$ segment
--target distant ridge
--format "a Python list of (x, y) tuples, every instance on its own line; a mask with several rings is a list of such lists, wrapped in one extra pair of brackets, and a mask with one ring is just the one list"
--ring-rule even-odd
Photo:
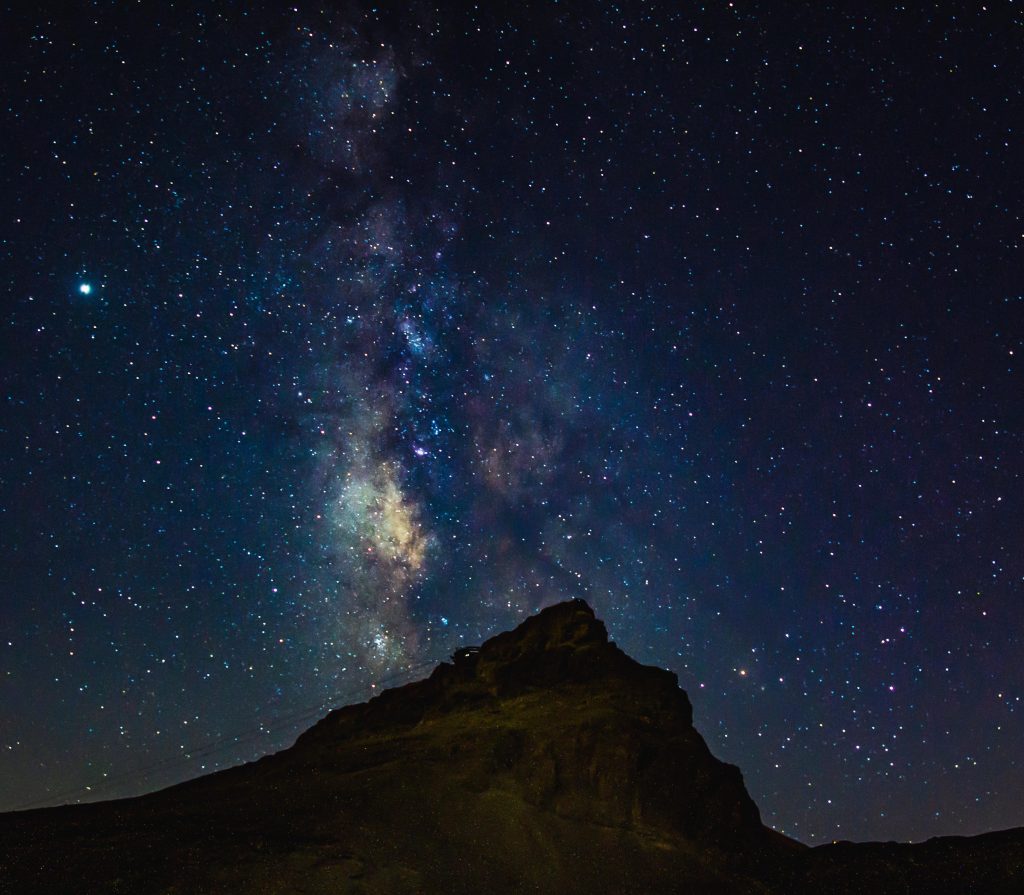
[(370, 701), (335, 711), (302, 735), (292, 748), (259, 761), (134, 799), (0, 815), (0, 893), (154, 893), (409, 893), (630, 892), (757, 893), (846, 892), (1024, 893), (1024, 829), (966, 839), (939, 839), (921, 845), (847, 844), (809, 849), (764, 827), (737, 768), (716, 759), (693, 726), (691, 704), (672, 673), (639, 664), (609, 642), (606, 628), (582, 599), (555, 604), (475, 649), (462, 650), (424, 680), (385, 692)]

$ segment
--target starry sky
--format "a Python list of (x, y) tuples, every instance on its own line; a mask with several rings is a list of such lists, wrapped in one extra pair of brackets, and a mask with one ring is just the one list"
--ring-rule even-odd
[(979, 4), (556, 3), (319, 5), (122, 3), (21, 4), (4, 12), (0, 249), (4, 284), (0, 344), (0, 810), (135, 794), (280, 749), (329, 709), (425, 674), (434, 663), (560, 599), (585, 597), (632, 656), (677, 671), (712, 751), (739, 766), (767, 824), (807, 842), (965, 834), (1024, 824), (1024, 551), (1024, 341), (1021, 5), (1007, 0)]

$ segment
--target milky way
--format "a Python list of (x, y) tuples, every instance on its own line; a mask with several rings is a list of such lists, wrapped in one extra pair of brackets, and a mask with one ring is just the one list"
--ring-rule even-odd
[(572, 299), (509, 289), (502, 295), (451, 260), (460, 236), (459, 197), (439, 211), (440, 171), (424, 175), (424, 182), (392, 185), (403, 166), (397, 132), (408, 119), (401, 101), (418, 75), (412, 62), (401, 63), (386, 45), (306, 31), (294, 52), (302, 151), (295, 176), (311, 179), (310, 202), (291, 212), (313, 216), (323, 224), (303, 259), (317, 274), (318, 288), (305, 291), (304, 300), (312, 310), (306, 385), (296, 393), (300, 431), (317, 458), (307, 499), (319, 509), (308, 532), (325, 569), (314, 577), (323, 599), (314, 616), (314, 629), (334, 633), (324, 646), (343, 643), (361, 665), (383, 672), (423, 656), (420, 628), (446, 628), (453, 587), (471, 603), (459, 613), (463, 620), (490, 617), (496, 607), (529, 612), (559, 597), (586, 594), (582, 573), (570, 571), (556, 555), (572, 524), (551, 505), (570, 506), (576, 517), (587, 511), (574, 503), (586, 490), (554, 479), (591, 478), (589, 457), (568, 455), (568, 439), (580, 437), (585, 403), (594, 399), (579, 371), (596, 360), (573, 345), (574, 333), (593, 337), (594, 324), (582, 310), (566, 310)]
[(414, 4), (393, 15), (359, 3), (337, 9), (133, 10), (114, 3), (56, 17), (32, 9), (10, 17), (0, 243), (8, 285), (0, 358), (5, 413), (0, 421), (0, 808), (134, 794), (279, 749), (329, 708), (378, 693), (558, 599), (585, 597), (632, 656), (675, 671), (694, 702), (696, 723), (716, 754), (739, 765), (767, 823), (806, 841), (970, 833), (1023, 823), (1021, 605), (1022, 337), (1019, 13), (1006, 4), (957, 12), (724, 4), (595, 5), (529, 4), (506, 10)]

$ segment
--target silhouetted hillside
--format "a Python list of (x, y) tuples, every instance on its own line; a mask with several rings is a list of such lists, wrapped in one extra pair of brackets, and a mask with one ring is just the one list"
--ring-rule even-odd
[(137, 799), (0, 815), (0, 892), (248, 893), (691, 892), (697, 893), (882, 892), (1024, 892), (1024, 830), (969, 839), (942, 839), (915, 846), (846, 844), (810, 850), (764, 827), (737, 768), (716, 760), (692, 725), (691, 703), (670, 672), (638, 664), (608, 642), (606, 629), (582, 600), (550, 608), (435, 670), (429, 678), (333, 713), (301, 736), (291, 750)]

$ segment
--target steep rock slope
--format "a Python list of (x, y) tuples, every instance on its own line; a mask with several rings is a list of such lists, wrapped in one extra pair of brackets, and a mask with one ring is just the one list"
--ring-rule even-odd
[(616, 648), (586, 602), (572, 601), (551, 607), (475, 649), (463, 650), (424, 680), (334, 712), (277, 755), (136, 799), (0, 815), (0, 895), (31, 893), (517, 893), (521, 892), (708, 893), (1013, 893), (1024, 892), (1024, 830), (965, 839), (940, 839), (918, 845), (846, 844), (809, 849), (765, 828), (736, 768), (715, 759), (693, 726), (690, 702), (671, 672), (638, 664)]
[(776, 847), (777, 839), (763, 827), (737, 768), (715, 760), (692, 724), (691, 705), (672, 673), (638, 664), (609, 642), (604, 626), (582, 600), (555, 605), (437, 669), (429, 678), (332, 713), (284, 752), (248, 765), (133, 800), (7, 815), (0, 819), (0, 891), (251, 892), (653, 891), (688, 881), (696, 891), (763, 891), (737, 858)]

